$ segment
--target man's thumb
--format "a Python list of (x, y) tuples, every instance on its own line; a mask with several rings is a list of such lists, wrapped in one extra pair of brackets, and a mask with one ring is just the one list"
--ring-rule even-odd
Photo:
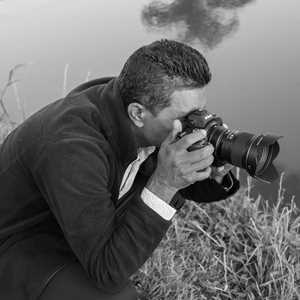
[(181, 132), (182, 130), (182, 125), (180, 121), (180, 120), (177, 119), (173, 121), (173, 127), (167, 139), (169, 143), (173, 143), (171, 142), (175, 141), (177, 134)]

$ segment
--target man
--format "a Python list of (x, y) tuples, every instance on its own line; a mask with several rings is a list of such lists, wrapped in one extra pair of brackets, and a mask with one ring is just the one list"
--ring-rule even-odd
[(140, 48), (130, 56), (118, 77), (97, 79), (80, 85), (65, 97), (49, 104), (31, 116), (10, 133), (0, 148), (0, 299), (12, 300), (95, 299), (137, 299), (137, 293), (128, 278), (139, 269), (156, 248), (171, 224), (174, 214), (181, 208), (185, 201), (210, 202), (227, 198), (238, 190), (239, 183), (230, 171), (222, 173), (211, 167), (214, 149), (212, 145), (190, 152), (186, 148), (206, 137), (203, 131), (194, 132), (177, 140), (176, 136), (181, 131), (179, 119), (192, 110), (205, 108), (206, 102), (204, 88), (212, 78), (206, 60), (197, 50), (175, 41), (161, 40)]

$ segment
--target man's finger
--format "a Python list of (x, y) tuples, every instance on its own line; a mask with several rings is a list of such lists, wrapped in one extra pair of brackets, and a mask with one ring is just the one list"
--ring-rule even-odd
[(182, 125), (180, 121), (180, 120), (177, 119), (173, 121), (173, 127), (166, 139), (165, 139), (164, 143), (170, 144), (171, 143), (175, 141), (176, 139), (177, 134), (181, 132), (182, 130)]
[(218, 167), (213, 170), (214, 175), (217, 176), (223, 176), (227, 174), (230, 170), (234, 168), (234, 166), (230, 164), (225, 164), (225, 165)]
[(193, 144), (200, 141), (201, 140), (206, 139), (207, 135), (206, 130), (201, 129), (194, 132), (186, 135), (176, 142), (178, 148), (181, 149), (186, 149)]

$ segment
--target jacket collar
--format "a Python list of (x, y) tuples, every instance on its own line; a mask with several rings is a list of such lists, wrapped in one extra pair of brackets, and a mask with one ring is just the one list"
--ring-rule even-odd
[[(138, 146), (136, 138), (131, 127), (131, 121), (129, 118), (127, 113), (117, 85), (117, 77), (111, 77), (106, 79), (105, 77), (106, 83), (96, 86), (95, 95), (89, 99), (96, 105), (100, 112), (104, 121), (101, 125), (103, 124), (106, 136), (118, 158), (123, 166), (127, 165), (134, 160), (135, 160), (138, 154)], [(104, 81), (100, 77), (99, 82)]]

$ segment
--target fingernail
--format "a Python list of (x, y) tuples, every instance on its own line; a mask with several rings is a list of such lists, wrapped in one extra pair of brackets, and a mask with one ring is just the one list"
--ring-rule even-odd
[(174, 121), (174, 125), (178, 131), (182, 131), (182, 122), (181, 124), (180, 120), (177, 119)]

